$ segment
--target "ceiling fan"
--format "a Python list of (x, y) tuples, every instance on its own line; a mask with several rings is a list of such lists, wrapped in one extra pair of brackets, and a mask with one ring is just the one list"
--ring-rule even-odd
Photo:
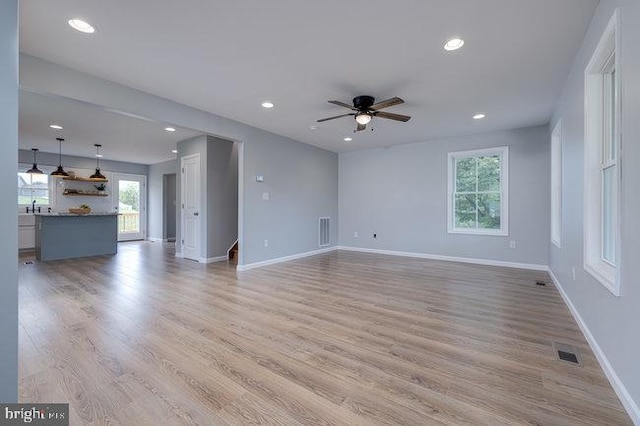
[(374, 104), (375, 98), (371, 96), (364, 95), (353, 98), (353, 106), (340, 101), (334, 100), (327, 101), (330, 103), (344, 107), (353, 110), (354, 112), (317, 120), (317, 122), (322, 122), (348, 116), (354, 116), (357, 123), (356, 131), (365, 130), (368, 123), (375, 117), (385, 118), (397, 121), (407, 122), (411, 117), (409, 116), (381, 111), (379, 110), (396, 105), (403, 104), (405, 101), (398, 97), (394, 97)]

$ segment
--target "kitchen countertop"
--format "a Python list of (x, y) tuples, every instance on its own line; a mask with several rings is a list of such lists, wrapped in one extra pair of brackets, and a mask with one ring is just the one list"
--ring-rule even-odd
[(39, 216), (114, 216), (119, 214), (116, 212), (92, 212), (84, 214), (79, 214), (64, 212), (53, 212), (49, 213), (44, 212), (40, 213), (35, 213), (32, 215)]

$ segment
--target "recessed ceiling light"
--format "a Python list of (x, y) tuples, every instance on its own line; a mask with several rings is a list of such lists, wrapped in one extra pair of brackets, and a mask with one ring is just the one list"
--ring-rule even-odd
[(85, 21), (80, 19), (74, 18), (76, 19), (70, 19), (68, 22), (69, 26), (70, 26), (74, 29), (81, 32), (90, 34), (95, 32), (95, 28), (91, 25)]
[(177, 154), (178, 152), (178, 150), (176, 149), (174, 149), (170, 151), (174, 154)]
[(62, 126), (55, 124), (51, 124), (49, 127), (53, 129), (60, 130), (64, 129), (63, 128)]
[(475, 120), (479, 120), (484, 118), (487, 116), (484, 114), (480, 113), (473, 116), (474, 121)]
[(266, 101), (266, 102), (261, 103), (262, 107), (269, 109), (274, 107), (274, 104), (271, 102)]
[(175, 128), (171, 127), (166, 127), (164, 130), (168, 132), (175, 132), (176, 130)]
[(454, 38), (447, 41), (444, 46), (444, 50), (451, 51), (459, 49), (464, 46), (464, 40), (463, 40), (459, 38)]
[(353, 140), (351, 137), (346, 137), (343, 139), (345, 142), (349, 142)]

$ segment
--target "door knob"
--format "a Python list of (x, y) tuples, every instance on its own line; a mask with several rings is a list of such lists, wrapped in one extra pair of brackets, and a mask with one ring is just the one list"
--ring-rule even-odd
[(195, 211), (194, 216), (198, 216), (199, 214), (200, 213), (196, 212)]

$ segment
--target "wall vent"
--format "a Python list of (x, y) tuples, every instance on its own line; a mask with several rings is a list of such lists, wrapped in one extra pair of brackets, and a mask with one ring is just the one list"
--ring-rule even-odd
[(331, 241), (330, 218), (328, 217), (319, 217), (318, 239), (318, 243), (319, 247), (322, 247), (330, 245)]

